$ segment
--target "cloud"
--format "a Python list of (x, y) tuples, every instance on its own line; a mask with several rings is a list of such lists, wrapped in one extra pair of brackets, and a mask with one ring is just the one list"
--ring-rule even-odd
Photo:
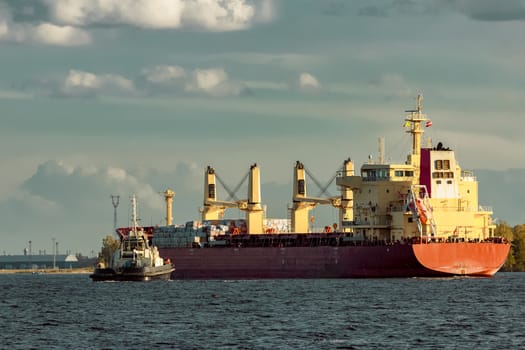
[(206, 94), (217, 97), (235, 95), (239, 95), (241, 91), (240, 85), (230, 81), (227, 73), (222, 69), (214, 68), (212, 69), (197, 69), (193, 71), (192, 77), (186, 86), (186, 91)]
[(358, 10), (358, 14), (359, 16), (380, 17), (387, 17), (387, 10), (383, 8), (376, 6), (372, 5), (368, 5), (363, 7)]
[(36, 250), (46, 246), (54, 236), (64, 249), (71, 249), (75, 252), (88, 253), (90, 249), (98, 250), (102, 238), (111, 232), (113, 211), (109, 196), (116, 193), (121, 195), (121, 204), (119, 225), (128, 225), (128, 215), (125, 214), (129, 205), (124, 201), (134, 192), (139, 200), (139, 215), (149, 224), (154, 217), (156, 222), (161, 220), (163, 205), (162, 198), (150, 184), (124, 169), (116, 167), (77, 166), (54, 160), (49, 160), (40, 164), (32, 176), (23, 182), (14, 194), (0, 202), (0, 217), (5, 229), (0, 235), (12, 245), (22, 247), (31, 239)]
[[(136, 97), (141, 96), (207, 96), (219, 98), (224, 97), (241, 96), (247, 94), (254, 94), (257, 90), (274, 91), (291, 91), (295, 88), (305, 92), (319, 91), (322, 87), (318, 79), (310, 73), (304, 72), (300, 74), (296, 81), (278, 81), (256, 80), (245, 81), (231, 79), (228, 73), (222, 68), (200, 68), (189, 70), (177, 65), (158, 65), (142, 69), (135, 78), (110, 73), (102, 74), (80, 70), (72, 69), (65, 76), (44, 80), (28, 82), (18, 85), (20, 90), (38, 90), (43, 95), (59, 97), (84, 98), (93, 98), (104, 96)], [(20, 98), (30, 96), (28, 92), (24, 91), (25, 95), (19, 94)], [(14, 98), (16, 96), (12, 93), (4, 97)], [(4, 96), (0, 91), (0, 99)]]
[[(367, 4), (356, 11), (359, 16), (365, 16), (381, 18), (388, 17), (395, 14), (415, 16), (416, 15), (433, 15), (453, 12), (454, 13), (460, 13), (474, 20), (487, 21), (500, 21), (525, 20), (525, 4), (524, 0), (507, 0), (503, 1), (483, 0), (459, 0), (455, 1), (445, 0), (431, 0), (427, 1), (405, 0), (393, 0), (389, 2), (385, 1), (375, 4)], [(332, 6), (333, 10), (329, 14), (340, 15), (344, 13), (342, 5), (337, 4)]]
[(216, 97), (235, 96), (239, 95), (242, 90), (242, 84), (231, 80), (225, 70), (221, 68), (196, 69), (191, 72), (187, 72), (184, 68), (174, 65), (160, 65), (145, 69), (141, 73), (141, 77), (150, 93), (179, 93), (205, 95)]
[(250, 27), (255, 23), (270, 22), (275, 16), (274, 0), (265, 0), (252, 4), (245, 0), (40, 0), (40, 2), (4, 2), (0, 1), (0, 41), (20, 43), (32, 43), (57, 46), (78, 46), (87, 45), (92, 42), (91, 33), (78, 27), (102, 27), (126, 25), (149, 29), (169, 29), (192, 28), (199, 30), (218, 32), (242, 30)]
[[(162, 202), (157, 192), (149, 185), (124, 169), (110, 166), (101, 168), (93, 166), (77, 166), (54, 160), (49, 160), (39, 165), (35, 173), (23, 183), (22, 188), (28, 195), (39, 198), (66, 213), (77, 213), (93, 209), (93, 204), (101, 201), (112, 193), (119, 193), (129, 195), (134, 192), (140, 200), (141, 204), (144, 208), (158, 210), (162, 209)], [(77, 188), (82, 188), (82, 197), (78, 196)]]
[(117, 94), (120, 92), (129, 93), (134, 91), (134, 85), (132, 81), (122, 76), (111, 74), (98, 75), (88, 72), (74, 70), (70, 70), (63, 82), (60, 91), (64, 96), (77, 97), (88, 97), (97, 95), (106, 91), (111, 91), (112, 94)]
[(60, 46), (82, 46), (91, 43), (91, 37), (87, 32), (70, 26), (59, 26), (48, 23), (43, 23), (33, 27), (28, 30), (29, 34), (33, 41), (44, 44)]
[(500, 21), (521, 20), (525, 20), (525, 2), (521, 0), (491, 1), (493, 0), (462, 0), (453, 3), (454, 8), (472, 19), (486, 21)]
[(304, 91), (314, 91), (320, 89), (321, 85), (316, 77), (309, 73), (304, 72), (300, 74), (299, 79), (299, 88)]
[(525, 20), (525, 2), (522, 0), (507, 0), (503, 1), (483, 0), (465, 0), (451, 1), (435, 0), (423, 2), (412, 0), (394, 0), (391, 4), (384, 7), (375, 7), (381, 11), (388, 11), (389, 8), (403, 14), (416, 15), (433, 14), (450, 11), (461, 13), (470, 18), (475, 20), (486, 21), (500, 21), (521, 20)]
[(141, 89), (148, 95), (170, 95), (184, 93), (185, 86), (187, 83), (189, 73), (182, 67), (175, 65), (159, 65), (152, 67), (146, 68), (141, 71), (137, 85)]
[(384, 92), (386, 96), (399, 98), (400, 97), (405, 98), (413, 95), (413, 91), (409, 84), (402, 75), (394, 73), (388, 73), (381, 76), (376, 79), (369, 81), (369, 85), (372, 89), (377, 90)]
[(182, 79), (186, 78), (186, 72), (183, 67), (177, 66), (164, 65), (160, 65), (151, 68), (147, 68), (142, 71), (142, 75), (147, 82), (154, 84), (165, 84), (169, 85), (179, 81)]
[(103, 0), (43, 0), (49, 8), (52, 19), (58, 23), (76, 26), (127, 24), (133, 26), (152, 29), (176, 29), (184, 27), (193, 27), (204, 30), (215, 31), (227, 31), (240, 30), (250, 27), (255, 20), (267, 21), (273, 16), (272, 7), (273, 1), (263, 1), (260, 6), (254, 6), (243, 0)]
[(61, 26), (45, 22), (37, 24), (32, 24), (26, 23), (20, 24), (13, 21), (9, 8), (6, 6), (0, 6), (0, 41), (20, 43), (33, 43), (46, 45), (63, 46), (80, 46), (88, 44), (92, 41), (90, 34), (83, 30), (69, 26)]
[(162, 171), (149, 169), (132, 170), (114, 166), (73, 165), (62, 161), (49, 160), (40, 164), (32, 175), (11, 196), (0, 201), (0, 219), (4, 228), (0, 236), (11, 247), (20, 247), (20, 252), (28, 241), (32, 239), (35, 250), (46, 246), (55, 236), (64, 249), (71, 249), (75, 252), (87, 253), (92, 249), (98, 251), (103, 237), (110, 233), (113, 225), (113, 208), (110, 197), (111, 194), (121, 195), (118, 210), (118, 226), (125, 226), (129, 224), (129, 196), (134, 193), (138, 200), (138, 212), (141, 225), (163, 224), (165, 204), (160, 193), (169, 186), (176, 190), (176, 200), (174, 204), (174, 215), (178, 223), (198, 218), (198, 209), (202, 201), (202, 171), (191, 164), (178, 164), (176, 168)]

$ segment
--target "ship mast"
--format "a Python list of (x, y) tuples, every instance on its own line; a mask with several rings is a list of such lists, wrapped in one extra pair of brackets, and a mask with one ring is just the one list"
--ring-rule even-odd
[(412, 153), (408, 157), (408, 162), (406, 163), (413, 165), (415, 170), (414, 178), (419, 180), (420, 156), (421, 142), (422, 134), (424, 131), (421, 126), (421, 123), (427, 120), (426, 115), (422, 113), (422, 108), (421, 103), (422, 99), (422, 95), (418, 93), (417, 100), (417, 105), (415, 110), (406, 110), (405, 112), (409, 113), (405, 119), (405, 125), (409, 128), (406, 132), (411, 134), (412, 138)]
[(421, 122), (425, 121), (427, 120), (426, 115), (422, 113), (421, 100), (422, 102), (422, 95), (418, 93), (417, 100), (417, 106), (416, 110), (406, 110), (405, 112), (411, 113), (406, 117), (405, 121), (410, 123), (410, 129), (406, 131), (412, 134), (412, 155), (419, 155), (421, 146), (421, 136), (424, 131), (421, 127)]

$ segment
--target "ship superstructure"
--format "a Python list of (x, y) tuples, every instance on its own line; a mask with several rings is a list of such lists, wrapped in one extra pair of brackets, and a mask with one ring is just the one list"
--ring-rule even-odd
[(436, 147), (421, 148), (422, 124), (428, 121), (421, 108), (421, 96), (417, 96), (417, 109), (408, 111), (405, 125), (412, 137), (412, 151), (404, 164), (375, 163), (370, 161), (362, 166), (360, 175), (353, 175), (343, 171), (337, 179), (337, 185), (350, 189), (354, 195), (354, 213), (353, 220), (345, 220), (342, 227), (353, 232), (355, 238), (378, 240), (392, 242), (403, 241), (415, 237), (438, 242), (453, 240), (472, 241), (482, 241), (494, 236), (495, 226), (492, 221), (492, 209), (478, 205), (478, 184), (472, 172), (462, 170), (455, 158), (455, 154), (451, 149), (444, 147), (440, 141)]

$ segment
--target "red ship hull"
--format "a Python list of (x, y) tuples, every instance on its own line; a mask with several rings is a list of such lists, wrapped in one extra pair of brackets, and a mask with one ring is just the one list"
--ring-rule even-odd
[(176, 270), (171, 277), (175, 279), (254, 279), (287, 278), (365, 278), (400, 277), (433, 277), (457, 275), (488, 276), (494, 275), (504, 263), (510, 248), (509, 243), (468, 243), (397, 244), (389, 245), (338, 246), (292, 247), (249, 247), (235, 248), (231, 247), (215, 248), (159, 248), (162, 258), (168, 258), (175, 262)]

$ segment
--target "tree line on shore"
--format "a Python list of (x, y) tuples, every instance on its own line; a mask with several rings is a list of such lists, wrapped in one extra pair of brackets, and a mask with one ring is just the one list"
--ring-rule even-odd
[(519, 272), (525, 271), (525, 224), (522, 224), (512, 227), (505, 222), (502, 222), (496, 225), (495, 236), (505, 237), (511, 243), (511, 247), (509, 255), (501, 270), (507, 272)]

